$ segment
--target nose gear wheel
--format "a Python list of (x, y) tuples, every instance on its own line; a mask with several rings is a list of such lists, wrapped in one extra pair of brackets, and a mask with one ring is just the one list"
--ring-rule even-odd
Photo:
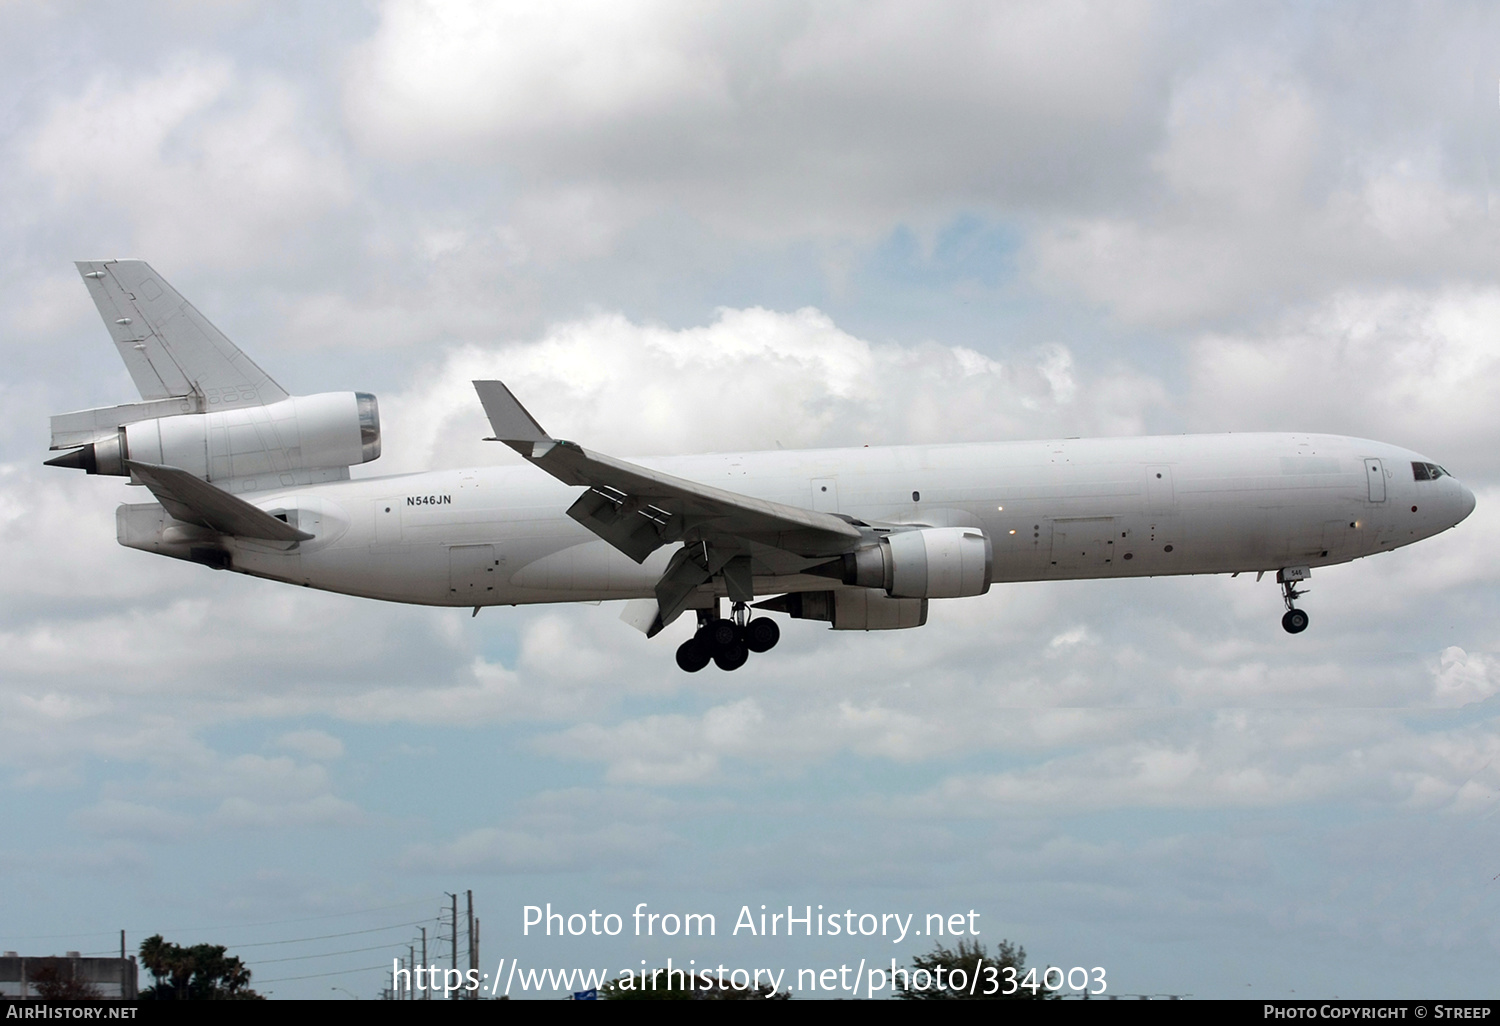
[(1297, 634), (1306, 630), (1309, 624), (1309, 617), (1306, 612), (1295, 607), (1294, 601), (1311, 589), (1297, 589), (1294, 581), (1284, 579), (1282, 573), (1278, 573), (1278, 579), (1281, 585), (1284, 603), (1287, 610), (1282, 619), (1282, 626), (1287, 633)]

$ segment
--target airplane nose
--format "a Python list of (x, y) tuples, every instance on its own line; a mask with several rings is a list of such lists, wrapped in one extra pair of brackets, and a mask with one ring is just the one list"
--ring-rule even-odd
[(1475, 496), (1469, 488), (1460, 484), (1459, 489), (1460, 494), (1458, 499), (1456, 523), (1465, 519), (1474, 511), (1476, 504)]

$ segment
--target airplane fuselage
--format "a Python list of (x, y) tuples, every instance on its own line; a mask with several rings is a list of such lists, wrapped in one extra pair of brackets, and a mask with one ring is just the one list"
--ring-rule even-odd
[(288, 583), (385, 601), (459, 607), (627, 600), (621, 618), (653, 638), (690, 610), (698, 627), (674, 657), (681, 670), (735, 669), (777, 645), (781, 630), (769, 612), (830, 623), (835, 630), (910, 629), (927, 622), (930, 600), (982, 595), (998, 582), (1275, 571), (1285, 607), (1282, 628), (1298, 635), (1310, 621), (1295, 603), (1311, 570), (1413, 543), (1452, 527), (1473, 511), (1474, 496), (1442, 468), (1411, 451), (1364, 439), (1312, 434), (1223, 434), (709, 454), (629, 461), (550, 435), (500, 379), (472, 381), (493, 435), (520, 464), (354, 479), (351, 471), (381, 458), (379, 401), (364, 391), (292, 396), (142, 260), (90, 260), (76, 267), (143, 401), (56, 415), (51, 420), (51, 466), (131, 479), (157, 500), (119, 506), (116, 536), (126, 546)]
[[(1430, 462), (1417, 453), (1383, 443), (1332, 435), (1251, 433), (733, 453), (637, 460), (642, 466), (753, 497), (875, 523), (981, 528), (993, 544), (993, 582), (1245, 572), (1335, 564), (1406, 545), (1454, 526), (1473, 509), (1473, 495), (1451, 476), (1418, 481), (1412, 464)], [(234, 570), (329, 591), (398, 602), (467, 607), (650, 597), (675, 547), (661, 547), (639, 565), (564, 513), (581, 492), (523, 464), (358, 479), (244, 494), (247, 500), (315, 536), (292, 547), (238, 538), (224, 540)], [(118, 523), (121, 544), (189, 559), (197, 542), (151, 506), (121, 506)], [(763, 546), (752, 546), (756, 595), (827, 589), (828, 578), (803, 573), (815, 561)], [(701, 588), (724, 594), (721, 581)]]

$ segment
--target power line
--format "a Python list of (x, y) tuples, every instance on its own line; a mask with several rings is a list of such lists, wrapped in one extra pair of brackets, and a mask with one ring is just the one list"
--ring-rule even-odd
[[(258, 926), (280, 925), (358, 915), (427, 903), (433, 899), (421, 898), (372, 908), (271, 921), (261, 921), (228, 925), (183, 927), (173, 927), (152, 931), (164, 935), (168, 933), (187, 933), (205, 931), (218, 931)], [(114, 935), (116, 930), (103, 931), (84, 931), (69, 933), (45, 935), (6, 935), (0, 934), (0, 938), (10, 941), (42, 940)]]
[(287, 924), (358, 915), (428, 903), (431, 898), (422, 898), (388, 905), (346, 912), (332, 913), (272, 921), (262, 921), (224, 926), (179, 927), (155, 932), (164, 933), (181, 933), (203, 931), (216, 931), (256, 926), (283, 925)]
[(289, 981), (351, 974), (352, 973), (386, 969), (386, 964), (332, 972), (296, 976), (254, 981), (256, 986), (263, 986), (270, 983), (276, 983)]
[(82, 932), (47, 935), (1, 935), (7, 942), (15, 941), (54, 939), (64, 939), (80, 937), (111, 936), (118, 934), (115, 930), (104, 931)]
[[(416, 922), (409, 921), (352, 931), (225, 946), (237, 950), (251, 948), (280, 946), (414, 928), (436, 920), (440, 926), (450, 917), (456, 960), (457, 924), (453, 908), (440, 908), (439, 914)], [(180, 928), (156, 931), (160, 934), (223, 930), (323, 920), (351, 916), (426, 903), (432, 899), (419, 899), (374, 908), (272, 921), (239, 924), (235, 926)], [(390, 942), (358, 948), (247, 961), (247, 967), (311, 960), (390, 948)], [(261, 986), (275, 983), (318, 978), (325, 978), (387, 969), (386, 964), (254, 981)], [(105, 935), (101, 932), (95, 933), (15, 936), (12, 940), (64, 939)]]
[(376, 928), (303, 938), (240, 944), (231, 946), (236, 950), (253, 947), (269, 946), (298, 943), (317, 940), (359, 935), (411, 927), (431, 920), (421, 920), (414, 923), (410, 922), (404, 922)]
[(250, 966), (270, 964), (274, 963), (322, 958), (351, 953), (356, 953), (387, 949), (392, 945), (388, 943), (379, 945), (333, 952), (329, 952), (270, 959), (259, 960), (243, 963)]

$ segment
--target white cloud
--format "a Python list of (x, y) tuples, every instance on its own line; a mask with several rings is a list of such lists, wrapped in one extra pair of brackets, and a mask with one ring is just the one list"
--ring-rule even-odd
[(1492, 399), (1493, 383), (1500, 378), (1500, 348), (1495, 347), (1493, 326), (1500, 317), (1500, 289), (1452, 285), (1430, 289), (1396, 289), (1336, 293), (1309, 308), (1298, 308), (1258, 329), (1203, 333), (1190, 343), (1188, 416), (1195, 428), (1206, 430), (1309, 429), (1385, 440), (1424, 452), (1462, 478), (1500, 471), (1490, 439), (1500, 433), (1500, 413)]
[(718, 107), (723, 104), (724, 79), (714, 55), (697, 46), (708, 8), (656, 3), (625, 5), (597, 2), (569, 2), (542, 6), (461, 2), (439, 6), (414, 2), (385, 3), (378, 30), (351, 62), (345, 97), (357, 124), (372, 123), (405, 145), (462, 144), (491, 137), (544, 137), (596, 129), (600, 124), (655, 114), (666, 108)]
[(671, 837), (655, 827), (628, 823), (612, 823), (569, 830), (550, 825), (542, 829), (519, 829), (511, 827), (481, 827), (443, 844), (416, 844), (403, 855), (403, 865), (431, 870), (501, 873), (553, 873), (586, 870), (617, 869), (649, 862)]
[(1492, 667), (1493, 660), (1480, 654), (1471, 655), (1459, 646), (1450, 646), (1441, 653), (1434, 676), (1433, 701), (1440, 706), (1460, 706), (1488, 699), (1500, 690), (1500, 684)]
[(1144, 110), (1146, 60), (1159, 26), (1150, 5), (1063, 3), (908, 5), (892, 2), (852, 5), (773, 4), (741, 9), (666, 3), (626, 5), (574, 1), (537, 7), (468, 3), (436, 7), (414, 0), (387, 0), (372, 38), (354, 49), (343, 82), (345, 109), (354, 134), (370, 150), (398, 160), (501, 162), (524, 188), (557, 181), (624, 188), (626, 210), (644, 200), (647, 209), (686, 208), (705, 220), (757, 238), (834, 231), (869, 237), (871, 215), (886, 225), (909, 215), (926, 225), (954, 215), (955, 200), (989, 207), (1045, 197), (1072, 183), (1097, 183), (1106, 177), (1096, 155), (1105, 142), (1131, 146)]
[(320, 730), (299, 730), (285, 733), (275, 741), (278, 746), (315, 761), (324, 762), (335, 760), (343, 756), (345, 748), (340, 739)]
[(1284, 72), (1277, 74), (1268, 55), (1246, 55), (1217, 62), (1206, 74), (1190, 77), (1174, 88), (1166, 116), (1167, 141), (1153, 162), (1166, 184), (1189, 201), (1206, 201), (1255, 216), (1278, 211), (1297, 203), (1315, 155), (1318, 138), (1324, 132), (1305, 86)]
[(675, 803), (664, 801), (648, 791), (571, 789), (541, 791), (525, 802), (517, 815), (503, 826), (487, 826), (467, 831), (446, 842), (413, 844), (400, 859), (404, 867), (487, 873), (550, 873), (606, 870), (615, 873), (649, 864), (676, 838), (666, 824), (683, 811)]
[(1420, 734), (1403, 728), (1396, 715), (1343, 712), (1255, 713), (1245, 710), (1224, 710), (1216, 714), (1160, 720), (1153, 736), (1097, 746), (1077, 755), (1066, 755), (1015, 771), (950, 777), (933, 791), (916, 799), (911, 809), (925, 815), (993, 815), (1009, 810), (1180, 807), (1282, 807), (1330, 801), (1380, 803), (1396, 808), (1443, 809), (1463, 816), (1473, 811), (1468, 785), (1500, 756), (1500, 739), (1490, 730), (1466, 728)]
[[(162, 264), (208, 262), (237, 267), (285, 250), (310, 222), (352, 198), (350, 176), (336, 150), (309, 130), (296, 92), (287, 83), (266, 75), (245, 80), (226, 58), (180, 54), (155, 73), (100, 71), (78, 93), (55, 99), (23, 148), (26, 169), (45, 180), (59, 207), (94, 201), (124, 215), (134, 232), (126, 241)], [(96, 252), (86, 256), (134, 255)]]
[(1340, 95), (1328, 92), (1307, 67), (1293, 67), (1285, 55), (1231, 50), (1209, 59), (1174, 82), (1162, 123), (1164, 138), (1150, 165), (1156, 176), (1155, 195), (1097, 213), (1060, 217), (1040, 225), (1026, 246), (1035, 282), (1097, 303), (1123, 322), (1170, 329), (1259, 317), (1290, 302), (1305, 302), (1337, 289), (1427, 279), (1440, 270), (1461, 281), (1484, 281), (1495, 234), (1485, 219), (1485, 199), (1465, 177), (1435, 126), (1391, 136), (1368, 135), (1336, 121), (1351, 114)]
[(154, 806), (117, 799), (106, 799), (92, 807), (79, 810), (74, 817), (90, 832), (109, 837), (150, 840), (180, 840), (191, 832), (192, 822), (190, 817)]
[(1053, 637), (1048, 644), (1050, 648), (1056, 650), (1084, 644), (1097, 644), (1097, 640), (1086, 626), (1079, 625), (1069, 629)]
[(321, 794), (300, 800), (268, 802), (242, 796), (231, 796), (221, 802), (210, 819), (214, 825), (233, 829), (278, 830), (301, 826), (346, 827), (362, 825), (367, 819), (356, 804), (329, 794)]
[(1139, 432), (1150, 410), (1165, 398), (1159, 382), (1112, 366), (1099, 374), (1081, 375), (1066, 347), (1051, 344), (1002, 363), (962, 347), (877, 345), (848, 334), (815, 308), (786, 313), (754, 308), (720, 311), (712, 325), (675, 330), (605, 314), (555, 326), (538, 341), (492, 348), (471, 345), (454, 349), (406, 393), (382, 398), (385, 455), (374, 473), (496, 462), (507, 455), (478, 442), (486, 427), (470, 381), (488, 377), (503, 378), (545, 427), (557, 434), (621, 454), (637, 454), (973, 440)]

